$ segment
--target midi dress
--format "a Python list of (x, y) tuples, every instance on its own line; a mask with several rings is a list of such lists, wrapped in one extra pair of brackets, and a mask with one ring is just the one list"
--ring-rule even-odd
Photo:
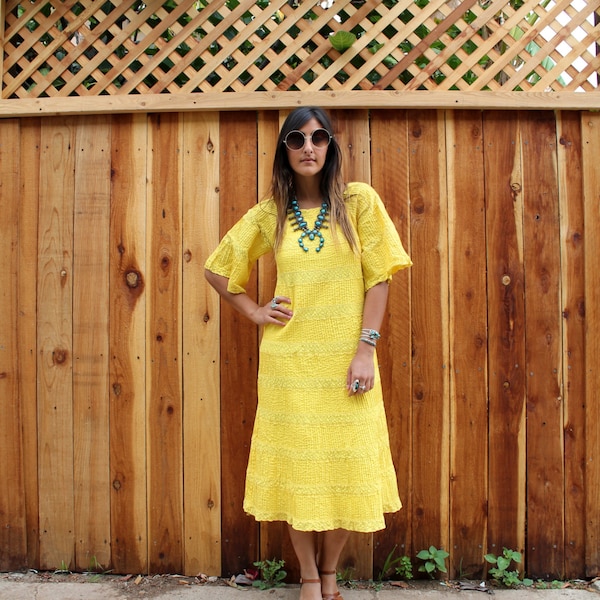
[[(346, 387), (347, 370), (356, 352), (361, 330), (365, 292), (376, 284), (390, 280), (393, 273), (412, 264), (377, 192), (365, 183), (349, 183), (344, 191), (346, 207), (360, 249), (353, 251), (339, 226), (334, 237), (331, 229), (321, 228), (325, 244), (317, 253), (318, 240), (303, 239), (308, 252), (299, 247), (299, 234), (288, 221), (281, 244), (275, 254), (277, 276), (275, 295), (290, 297), (293, 316), (283, 327), (271, 324), (264, 325), (259, 354), (257, 406), (245, 483), (244, 510), (260, 521), (285, 521), (299, 531), (324, 531), (340, 528), (361, 532), (372, 532), (385, 528), (384, 514), (401, 509), (396, 473), (392, 460), (376, 354), (374, 388), (366, 393), (349, 396)], [(273, 250), (276, 227), (276, 209), (273, 200), (265, 200), (252, 207), (224, 237), (206, 263), (206, 269), (228, 278), (228, 292), (243, 293), (256, 259)], [(313, 226), (320, 208), (301, 210), (310, 230)]]

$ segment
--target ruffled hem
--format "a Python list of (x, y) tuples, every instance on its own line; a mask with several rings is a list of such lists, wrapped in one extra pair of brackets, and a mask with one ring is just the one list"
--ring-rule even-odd
[[(311, 531), (320, 532), (338, 529), (343, 529), (354, 532), (363, 533), (372, 533), (386, 529), (385, 520), (382, 514), (380, 519), (375, 519), (367, 521), (355, 521), (342, 518), (329, 520), (321, 519), (316, 520), (314, 519), (308, 520), (296, 518), (291, 515), (284, 513), (274, 514), (261, 512), (252, 508), (253, 507), (244, 505), (244, 509), (247, 514), (254, 517), (258, 522), (286, 522), (298, 531)], [(403, 507), (399, 501), (397, 506), (384, 507), (383, 513), (393, 513), (398, 511)]]

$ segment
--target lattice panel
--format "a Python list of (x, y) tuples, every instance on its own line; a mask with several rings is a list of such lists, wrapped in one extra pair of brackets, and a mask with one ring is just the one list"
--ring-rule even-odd
[[(39, 0), (7, 0), (5, 8), (5, 33), (2, 98), (166, 93), (170, 94), (278, 90), (482, 90), (597, 91), (600, 60), (598, 49), (600, 0), (511, 0), (333, 0), (258, 0), (222, 0), (123, 2)], [(336, 47), (342, 32), (351, 34), (349, 47)]]

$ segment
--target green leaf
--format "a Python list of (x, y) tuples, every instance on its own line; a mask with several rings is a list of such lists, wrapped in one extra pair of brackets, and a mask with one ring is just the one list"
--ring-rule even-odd
[(497, 560), (496, 556), (493, 554), (486, 554), (484, 557), (484, 559), (488, 562), (492, 564), (496, 564)]
[(430, 552), (426, 550), (422, 550), (417, 554), (417, 558), (424, 560), (430, 558)]
[(497, 563), (499, 569), (502, 570), (506, 570), (510, 564), (510, 559), (508, 559), (502, 556), (498, 558)]
[(356, 35), (350, 32), (340, 30), (340, 31), (329, 37), (332, 47), (339, 52), (343, 52), (349, 48), (355, 43), (357, 39)]

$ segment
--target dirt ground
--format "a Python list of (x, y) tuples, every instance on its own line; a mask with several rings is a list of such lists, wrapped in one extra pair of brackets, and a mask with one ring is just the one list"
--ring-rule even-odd
[[(104, 573), (88, 573), (48, 572), (30, 570), (21, 572), (0, 573), (0, 580), (30, 583), (101, 583), (113, 586), (124, 596), (134, 598), (151, 598), (161, 596), (182, 586), (226, 586), (237, 587), (236, 581), (216, 577), (171, 575), (115, 575)], [(494, 588), (491, 582), (463, 581), (449, 581), (445, 582), (422, 580), (407, 582), (402, 581), (378, 583), (363, 581), (353, 581), (340, 586), (340, 589), (359, 589), (382, 590), (417, 589), (421, 590), (438, 589), (443, 586), (453, 590), (475, 590), (492, 592)], [(535, 587), (539, 589), (552, 588), (592, 589), (598, 592), (597, 581), (586, 581), (537, 583)], [(242, 585), (238, 587), (249, 587)]]

